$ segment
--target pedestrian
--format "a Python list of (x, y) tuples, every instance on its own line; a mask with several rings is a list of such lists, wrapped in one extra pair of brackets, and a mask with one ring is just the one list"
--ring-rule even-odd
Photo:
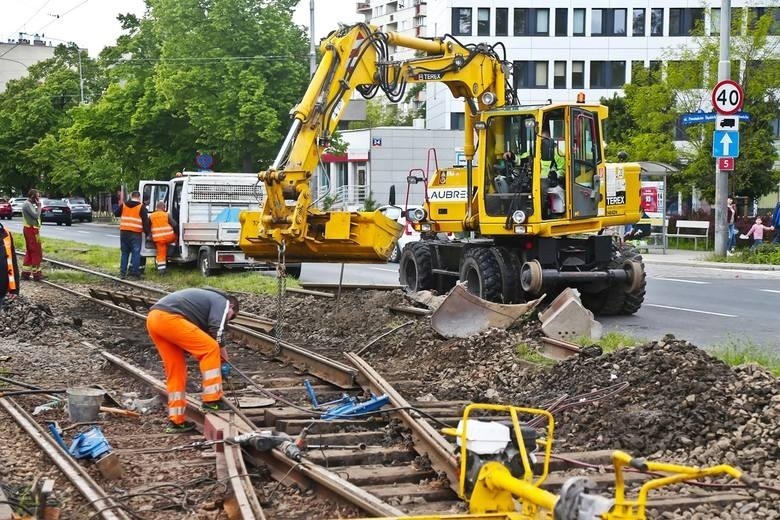
[(177, 225), (172, 216), (167, 213), (165, 208), (166, 204), (164, 201), (157, 201), (156, 210), (149, 217), (151, 225), (151, 236), (156, 248), (156, 261), (157, 273), (165, 276), (167, 264), (167, 249), (169, 244), (175, 243), (176, 239), (175, 229)]
[(28, 198), (24, 203), (22, 207), (23, 229), (23, 234), (25, 241), (25, 255), (23, 260), (22, 273), (22, 279), (27, 280), (31, 279), (38, 281), (43, 279), (41, 264), (43, 258), (41, 241), (40, 236), (41, 218), (41, 204), (39, 192), (35, 188), (28, 191)]
[(772, 243), (775, 244), (780, 244), (780, 202), (778, 202), (774, 210), (773, 216), (772, 223), (775, 229), (774, 237)]
[(169, 433), (187, 432), (195, 428), (194, 424), (185, 420), (186, 403), (185, 396), (187, 369), (185, 353), (189, 353), (198, 360), (202, 379), (202, 407), (204, 411), (216, 411), (228, 409), (222, 401), (222, 362), (229, 359), (224, 345), (226, 324), (239, 313), (239, 302), (235, 297), (214, 289), (188, 288), (167, 295), (152, 306), (147, 318), (147, 330), (160, 355), (165, 369), (168, 398), (168, 415), (170, 422), (165, 431)]
[(141, 274), (140, 270), (142, 238), (143, 232), (150, 234), (150, 224), (147, 209), (141, 202), (141, 195), (137, 190), (131, 193), (129, 201), (121, 202), (114, 214), (115, 216), (120, 218), (120, 278), (126, 278), (129, 274), (129, 278), (140, 279)]
[(727, 220), (729, 232), (727, 244), (727, 255), (729, 256), (734, 254), (736, 243), (737, 234), (738, 234), (735, 221), (737, 209), (732, 197), (727, 197)]
[(0, 223), (0, 240), (2, 244), (0, 247), (0, 262), (3, 267), (0, 277), (0, 307), (5, 298), (11, 299), (18, 295), (20, 282), (18, 264), (15, 252), (15, 248), (12, 234)]
[(745, 239), (751, 236), (753, 237), (753, 244), (750, 249), (753, 251), (760, 245), (762, 244), (764, 231), (768, 231), (776, 229), (773, 227), (763, 225), (761, 217), (757, 217), (754, 224), (750, 229), (745, 235)]

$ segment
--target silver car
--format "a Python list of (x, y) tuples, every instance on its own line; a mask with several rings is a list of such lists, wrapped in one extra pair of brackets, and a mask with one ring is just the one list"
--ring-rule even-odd
[(66, 202), (71, 211), (71, 216), (73, 220), (77, 220), (81, 222), (92, 222), (93, 218), (93, 211), (91, 206), (83, 197), (72, 197), (68, 198), (64, 198), (63, 201)]
[(22, 207), (24, 203), (27, 199), (26, 197), (19, 197), (15, 198), (11, 198), (9, 201), (11, 205), (12, 209), (13, 215), (21, 215), (22, 211)]

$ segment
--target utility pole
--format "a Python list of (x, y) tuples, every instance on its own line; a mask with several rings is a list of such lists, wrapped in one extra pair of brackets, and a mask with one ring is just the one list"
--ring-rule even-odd
[[(716, 161), (715, 182), (715, 256), (725, 256), (728, 243), (728, 231), (726, 201), (728, 188), (728, 172), (720, 169), (719, 161)], [(718, 77), (719, 81), (730, 79), (731, 74), (730, 57), (731, 0), (721, 0), (720, 19), (720, 48), (718, 68)]]
[(312, 78), (316, 70), (316, 62), (315, 39), (315, 5), (314, 0), (310, 0), (310, 28), (309, 26), (310, 34), (310, 49), (309, 56), (310, 74)]

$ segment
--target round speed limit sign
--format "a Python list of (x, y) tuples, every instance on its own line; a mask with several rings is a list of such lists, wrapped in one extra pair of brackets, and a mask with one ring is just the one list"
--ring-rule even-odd
[(741, 109), (744, 101), (744, 94), (742, 89), (739, 84), (731, 80), (721, 80), (715, 87), (712, 92), (712, 104), (717, 113), (725, 115), (729, 115), (734, 114)]

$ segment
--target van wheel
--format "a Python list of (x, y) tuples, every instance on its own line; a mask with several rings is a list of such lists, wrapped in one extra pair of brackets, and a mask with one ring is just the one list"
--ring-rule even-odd
[(300, 278), (301, 270), (301, 264), (295, 264), (297, 265), (293, 265), (285, 266), (285, 271), (287, 276), (291, 276), (295, 279), (299, 279)]
[(211, 276), (215, 274), (217, 270), (214, 263), (211, 253), (208, 248), (204, 248), (199, 251), (198, 260), (198, 265), (201, 272), (202, 276), (207, 277)]

